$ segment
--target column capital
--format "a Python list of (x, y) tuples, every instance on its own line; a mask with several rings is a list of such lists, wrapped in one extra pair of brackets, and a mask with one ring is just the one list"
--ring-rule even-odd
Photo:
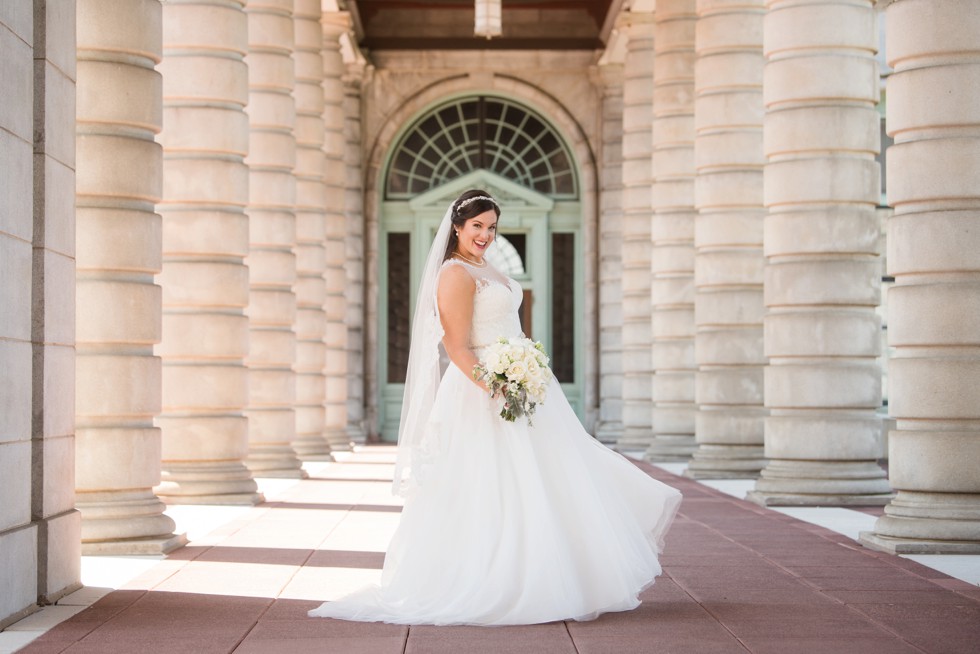
[(350, 13), (345, 11), (325, 11), (321, 18), (321, 22), (323, 33), (325, 37), (339, 40), (340, 36), (351, 29), (353, 22)]

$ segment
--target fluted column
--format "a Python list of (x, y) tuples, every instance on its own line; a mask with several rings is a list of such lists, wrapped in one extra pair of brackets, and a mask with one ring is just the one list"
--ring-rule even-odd
[(595, 436), (603, 443), (616, 443), (623, 434), (623, 367), (622, 342), (623, 320), (622, 269), (623, 189), (623, 64), (601, 64), (598, 69), (602, 95), (602, 143), (600, 177), (599, 306), (600, 388), (599, 417)]
[(350, 450), (350, 438), (347, 427), (347, 308), (346, 295), (348, 283), (346, 267), (347, 245), (347, 229), (345, 209), (347, 175), (345, 165), (346, 139), (344, 135), (345, 117), (344, 107), (345, 93), (343, 79), (346, 70), (341, 56), (339, 38), (349, 27), (349, 15), (344, 12), (326, 12), (322, 20), (324, 37), (323, 46), (324, 70), (323, 82), (324, 96), (324, 151), (326, 155), (324, 173), (326, 215), (325, 248), (326, 263), (325, 272), (326, 291), (325, 304), (326, 383), (324, 436), (330, 445), (332, 452)]
[(346, 245), (346, 270), (348, 283), (345, 297), (347, 309), (347, 421), (349, 441), (361, 444), (366, 440), (364, 382), (364, 315), (365, 311), (363, 183), (363, 164), (361, 122), (361, 89), (365, 68), (364, 64), (347, 64), (344, 80), (345, 150), (346, 183), (345, 190), (345, 216), (347, 232)]
[(321, 7), (319, 0), (295, 0), (294, 11), (295, 50), (294, 54), (296, 167), (294, 171), (296, 188), (296, 278), (295, 291), (297, 304), (295, 328), (296, 338), (296, 437), (294, 448), (303, 460), (331, 461), (330, 447), (324, 436), (324, 413), (326, 348), (324, 342), (326, 321), (324, 312), (325, 288), (324, 272), (325, 262), (324, 125), (322, 115), (324, 106), (323, 79), (323, 38), (320, 21)]
[(878, 71), (874, 56), (877, 45), (875, 16), (870, 0), (843, 3), (826, 0), (768, 0), (764, 28), (765, 71), (764, 80), (765, 203), (769, 211), (765, 221), (764, 338), (769, 363), (765, 370), (765, 404), (772, 414), (765, 421), (765, 455), (771, 459), (748, 497), (761, 504), (884, 504), (891, 495), (879, 464), (881, 422), (876, 412), (881, 403), (880, 369), (878, 363), (880, 322), (874, 310), (879, 301), (880, 269), (877, 253), (878, 224), (875, 209), (879, 196), (879, 169), (874, 157), (879, 148)]
[(621, 449), (645, 450), (652, 439), (651, 423), (652, 403), (650, 316), (650, 295), (651, 145), (654, 52), (653, 31), (653, 15), (646, 12), (625, 13), (623, 29), (629, 34), (624, 65), (622, 157), (623, 161), (622, 283), (623, 433), (616, 446)]
[(763, 204), (763, 119), (762, 84), (763, 71), (762, 32), (764, 0), (698, 0), (698, 21), (696, 31), (695, 163), (697, 168), (695, 238), (695, 355), (697, 363), (695, 432), (698, 446), (685, 474), (695, 478), (755, 478), (764, 465), (763, 348), (763, 230), (765, 211)]
[(976, 47), (980, 18), (973, 1), (953, 0), (939, 3), (916, 0), (900, 0), (887, 7), (887, 58), (894, 71), (888, 82), (887, 127), (895, 142), (888, 152), (888, 198), (895, 211), (888, 224), (888, 267), (896, 282), (889, 292), (888, 337), (894, 350), (889, 377), (889, 413), (898, 423), (889, 440), (889, 480), (898, 493), (870, 533), (862, 534), (862, 543), (900, 553), (980, 553), (980, 288), (980, 94), (980, 56)]
[(163, 554), (186, 542), (186, 538), (174, 535), (175, 522), (164, 513), (165, 505), (151, 490), (161, 479), (161, 434), (152, 419), (160, 412), (161, 363), (152, 350), (161, 337), (161, 289), (153, 281), (161, 266), (161, 220), (154, 207), (162, 192), (162, 149), (154, 140), (162, 124), (161, 77), (154, 68), (162, 56), (160, 0), (80, 0), (77, 5), (76, 213), (76, 434), (75, 481), (76, 505), (82, 516), (83, 554)]
[(244, 410), (248, 402), (248, 380), (244, 359), (248, 352), (248, 320), (243, 313), (249, 298), (248, 270), (243, 262), (249, 247), (249, 227), (245, 207), (248, 201), (248, 169), (244, 162), (249, 140), (248, 119), (243, 109), (248, 99), (248, 70), (243, 60), (248, 46), (246, 17), (241, 0), (169, 0), (163, 7), (163, 129), (161, 140), (164, 148), (163, 197), (159, 210), (163, 217), (163, 266), (159, 280), (163, 290), (163, 338), (158, 350), (163, 359), (163, 410), (158, 422), (163, 434), (163, 482), (157, 492), (172, 503), (251, 504), (263, 499), (243, 461), (247, 451), (248, 431)]
[(293, 0), (247, 0), (249, 50), (247, 57), (249, 92), (247, 111), (250, 131), (247, 164), (249, 168), (249, 201), (247, 209), (250, 245), (246, 262), (249, 272), (249, 352), (246, 360), (249, 377), (248, 433), (249, 443), (246, 465), (256, 476), (302, 478), (306, 476), (292, 447), (296, 432), (295, 415), (295, 375), (293, 371), (296, 349), (294, 327), (296, 304), (293, 288), (296, 278), (295, 246), (296, 230), (294, 209), (296, 189), (293, 171), (296, 161), (296, 146), (294, 137), (295, 107), (291, 93), (294, 85), (293, 62)]
[(694, 123), (695, 0), (659, 0), (656, 8), (654, 85), (652, 138), (653, 186), (652, 195), (653, 217), (651, 223), (651, 308), (653, 388), (654, 404), (652, 422), (654, 437), (646, 454), (646, 459), (655, 461), (687, 460), (697, 447), (694, 436), (695, 427), (694, 286), (694, 182), (695, 176), (694, 153), (695, 130)]

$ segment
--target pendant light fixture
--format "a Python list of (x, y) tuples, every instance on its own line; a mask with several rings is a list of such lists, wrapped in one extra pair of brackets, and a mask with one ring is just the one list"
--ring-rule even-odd
[(488, 40), (495, 36), (502, 36), (502, 4), (501, 0), (475, 0), (475, 36), (485, 36)]

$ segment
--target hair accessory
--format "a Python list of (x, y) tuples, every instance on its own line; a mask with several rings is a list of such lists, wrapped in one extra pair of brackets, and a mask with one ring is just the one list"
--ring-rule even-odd
[(486, 196), (480, 195), (482, 196), (475, 196), (462, 201), (457, 205), (456, 210), (457, 212), (467, 206), (471, 203), (480, 200), (484, 200), (490, 202), (499, 208), (498, 204), (492, 197)]

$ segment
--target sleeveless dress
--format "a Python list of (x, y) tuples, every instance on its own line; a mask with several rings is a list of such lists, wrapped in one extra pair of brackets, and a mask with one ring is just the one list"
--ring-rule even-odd
[[(310, 610), (309, 616), (406, 624), (508, 625), (591, 619), (604, 612), (623, 611), (639, 606), (638, 594), (662, 572), (658, 560), (664, 537), (682, 499), (678, 491), (648, 476), (624, 457), (606, 448), (585, 431), (556, 381), (551, 381), (545, 402), (537, 407), (531, 427), (523, 417), (510, 424), (499, 417), (499, 405), (451, 363), (441, 380), (424, 445), (429, 461), (415, 473), (419, 485), (407, 499), (398, 526), (387, 551), (380, 584)], [(499, 337), (522, 336), (518, 313), (522, 297), (521, 285), (489, 267), (478, 269), (451, 259), (443, 265), (463, 265), (476, 281), (470, 345), (476, 353)]]

